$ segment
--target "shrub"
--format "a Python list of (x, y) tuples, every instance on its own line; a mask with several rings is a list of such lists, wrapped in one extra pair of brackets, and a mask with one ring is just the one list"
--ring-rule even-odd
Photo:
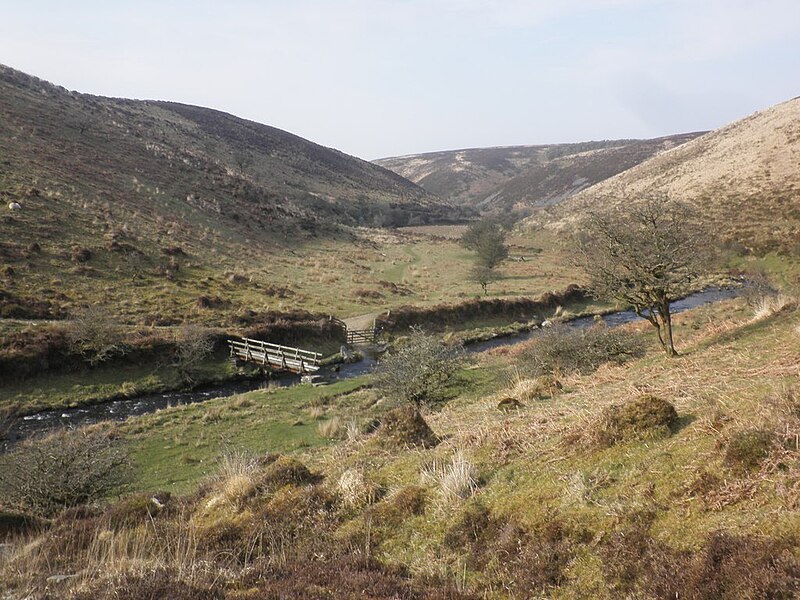
[(94, 365), (123, 354), (129, 350), (123, 343), (122, 331), (117, 322), (107, 310), (100, 306), (90, 305), (81, 309), (74, 314), (68, 333), (69, 344), (72, 351), (83, 356), (89, 364)]
[(419, 405), (440, 400), (445, 389), (452, 381), (465, 361), (465, 356), (460, 347), (447, 346), (435, 337), (427, 334), (418, 329), (413, 329), (406, 342), (393, 353), (383, 358), (377, 366), (375, 374), (375, 384), (377, 388), (392, 399), (402, 402), (409, 402)]
[(733, 535), (725, 532), (711, 533), (697, 552), (675, 550), (656, 540), (650, 534), (651, 517), (636, 518), (605, 541), (600, 548), (606, 584), (621, 597), (687, 598), (723, 600), (737, 600), (741, 598), (788, 600), (796, 597), (800, 589), (800, 562), (794, 554), (797, 547), (796, 540)]
[(436, 445), (439, 440), (422, 416), (417, 408), (412, 405), (405, 405), (389, 411), (383, 418), (378, 430), (380, 435), (388, 441), (401, 446), (413, 446), (432, 447)]
[(0, 492), (4, 499), (41, 516), (50, 516), (63, 509), (100, 499), (123, 484), (127, 479), (128, 457), (118, 440), (110, 434), (98, 430), (82, 429), (75, 431), (59, 431), (42, 438), (30, 440), (21, 444), (8, 454), (0, 456)]
[(726, 464), (738, 472), (747, 472), (758, 468), (761, 462), (767, 457), (774, 442), (774, 437), (771, 432), (760, 430), (743, 430), (733, 434), (727, 444), (724, 457)]
[(491, 515), (489, 509), (479, 502), (471, 502), (464, 509), (446, 532), (443, 541), (446, 547), (455, 550), (462, 550), (467, 549), (488, 538), (493, 536), (497, 529), (497, 522)]
[(391, 527), (396, 527), (406, 518), (424, 514), (426, 505), (426, 489), (420, 486), (410, 485), (397, 490), (375, 506), (372, 514), (378, 523)]
[(320, 477), (312, 473), (304, 463), (294, 457), (286, 456), (282, 456), (277, 458), (267, 466), (259, 476), (258, 481), (260, 487), (265, 487), (274, 489), (288, 485), (297, 486), (307, 485), (315, 483), (319, 481)]
[(678, 417), (676, 410), (672, 404), (658, 397), (647, 394), (625, 404), (611, 405), (604, 410), (598, 423), (593, 430), (594, 440), (598, 446), (607, 447), (619, 442), (634, 439), (656, 439), (669, 436), (677, 423)]
[(601, 325), (585, 329), (557, 326), (542, 330), (541, 334), (522, 355), (522, 362), (529, 375), (538, 376), (544, 375), (576, 373), (587, 374), (593, 372), (603, 364), (611, 362), (619, 364), (644, 355), (644, 345), (640, 337), (620, 328), (609, 328)]
[(90, 260), (92, 256), (92, 252), (89, 248), (75, 247), (72, 250), (71, 261), (78, 263), (82, 263), (86, 262)]
[(185, 383), (193, 383), (197, 376), (198, 370), (203, 361), (213, 352), (215, 344), (212, 333), (207, 329), (201, 326), (189, 324), (184, 324), (176, 331), (174, 365)]

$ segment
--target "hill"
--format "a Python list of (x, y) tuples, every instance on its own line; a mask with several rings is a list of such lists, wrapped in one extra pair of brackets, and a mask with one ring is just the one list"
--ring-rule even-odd
[(241, 119), (216, 110), (169, 102), (114, 99), (71, 92), (0, 64), (0, 145), (4, 158), (0, 172), (0, 193), (8, 199), (26, 198), (26, 184), (51, 195), (61, 194), (66, 202), (80, 195), (79, 204), (86, 201), (110, 201), (118, 208), (164, 212), (186, 211), (212, 214), (214, 219), (237, 222), (248, 229), (292, 230), (307, 222), (330, 219), (338, 223), (368, 223), (383, 213), (402, 208), (422, 220), (439, 207), (425, 191), (388, 170), (272, 127)]
[(469, 149), (439, 152), (380, 159), (375, 162), (415, 182), (430, 192), (463, 205), (479, 207), (488, 212), (499, 211), (506, 212), (512, 209), (555, 204), (596, 183), (621, 172), (659, 153), (697, 137), (701, 133), (689, 133), (648, 140), (612, 140), (566, 144)]
[(557, 224), (572, 220), (588, 208), (600, 204), (619, 203), (633, 196), (662, 193), (693, 202), (716, 228), (718, 235), (729, 244), (751, 250), (759, 254), (771, 251), (797, 252), (800, 245), (800, 171), (796, 168), (800, 161), (800, 99), (796, 98), (756, 113), (654, 157), (616, 176), (587, 189), (551, 211), (551, 216)]
[[(216, 305), (238, 305), (228, 277), (235, 277), (249, 287), (264, 286), (242, 305), (259, 306), (270, 298), (263, 290), (280, 290), (304, 278), (297, 263), (310, 242), (323, 253), (334, 243), (351, 251), (354, 226), (418, 224), (453, 216), (454, 209), (393, 172), (278, 129), (209, 109), (168, 102), (106, 98), (73, 92), (4, 66), (0, 70), (0, 317), (60, 317), (82, 304), (105, 303), (118, 317), (184, 315), (198, 297), (207, 296)], [(243, 268), (261, 270), (241, 277)]]

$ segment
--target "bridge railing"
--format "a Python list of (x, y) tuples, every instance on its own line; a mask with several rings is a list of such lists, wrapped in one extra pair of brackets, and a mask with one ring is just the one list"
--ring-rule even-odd
[(298, 348), (280, 345), (253, 339), (243, 338), (239, 340), (229, 339), (228, 342), (231, 358), (270, 367), (279, 370), (285, 370), (300, 373), (314, 372), (319, 370), (323, 354)]

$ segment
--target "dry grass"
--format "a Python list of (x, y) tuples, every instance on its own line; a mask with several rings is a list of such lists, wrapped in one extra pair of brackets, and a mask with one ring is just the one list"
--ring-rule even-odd
[(789, 310), (797, 306), (797, 299), (786, 294), (780, 293), (779, 294), (763, 296), (756, 301), (753, 308), (754, 316), (754, 320), (761, 320), (778, 314), (784, 311)]
[(439, 494), (443, 506), (469, 498), (477, 492), (478, 486), (475, 476), (475, 469), (473, 465), (461, 450), (457, 450), (447, 462), (434, 461), (423, 469), (420, 475), (421, 481), (426, 484), (435, 486)]
[(340, 437), (342, 433), (342, 423), (340, 418), (335, 416), (327, 421), (319, 423), (317, 428), (320, 435), (325, 438), (330, 439), (336, 439)]
[(355, 507), (362, 507), (373, 503), (379, 498), (381, 490), (374, 482), (370, 481), (362, 470), (351, 468), (342, 473), (337, 482), (337, 489), (343, 500), (348, 506)]

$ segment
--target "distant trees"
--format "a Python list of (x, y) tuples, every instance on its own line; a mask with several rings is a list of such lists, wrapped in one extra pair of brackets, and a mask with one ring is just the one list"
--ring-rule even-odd
[(508, 249), (505, 243), (505, 232), (496, 222), (489, 220), (482, 220), (471, 223), (460, 239), (461, 245), (467, 249), (476, 252), (479, 264), (491, 269), (495, 268), (508, 257)]
[(653, 197), (640, 202), (630, 202), (619, 208), (589, 214), (581, 223), (572, 241), (574, 262), (585, 270), (590, 278), (590, 289), (596, 297), (616, 300), (632, 306), (638, 315), (644, 318), (656, 328), (660, 344), (668, 356), (676, 356), (670, 307), (672, 302), (688, 294), (693, 283), (710, 270), (709, 235), (701, 226), (692, 208), (685, 203), (661, 197)]
[(505, 233), (501, 226), (494, 221), (488, 220), (482, 220), (471, 223), (460, 239), (461, 245), (477, 254), (477, 262), (470, 272), (468, 277), (469, 281), (478, 283), (486, 294), (488, 285), (500, 279), (501, 275), (495, 268), (508, 257), (508, 249), (505, 243)]

